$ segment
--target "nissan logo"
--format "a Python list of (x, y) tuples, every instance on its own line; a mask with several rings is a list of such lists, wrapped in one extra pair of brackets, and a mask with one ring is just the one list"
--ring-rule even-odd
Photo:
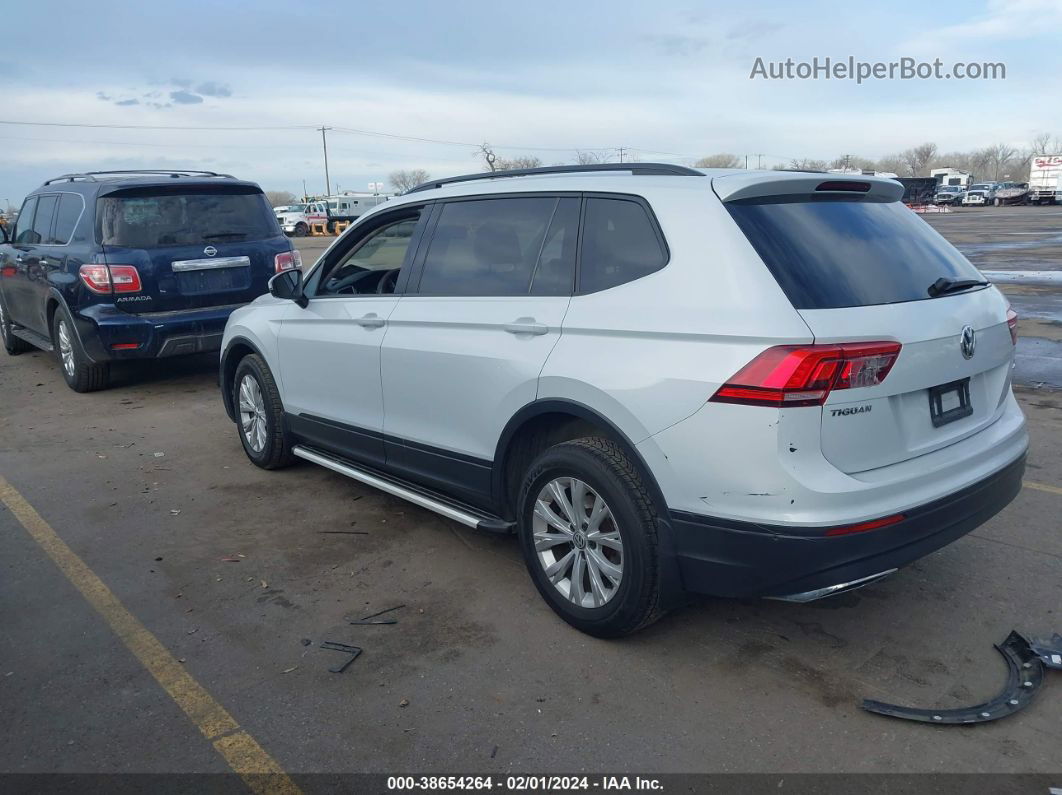
[(975, 331), (969, 324), (963, 327), (960, 336), (960, 348), (965, 359), (971, 359), (975, 352), (976, 344)]
[(217, 254), (217, 250), (214, 246), (210, 245), (203, 249), (203, 253), (211, 258)]

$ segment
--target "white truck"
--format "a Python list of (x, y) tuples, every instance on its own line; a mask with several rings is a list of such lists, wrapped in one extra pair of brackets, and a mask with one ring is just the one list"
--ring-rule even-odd
[(370, 209), (387, 200), (388, 196), (372, 194), (356, 194), (350, 193), (309, 200), (305, 203), (275, 209), (276, 217), (286, 235), (299, 237), (304, 236), (311, 231), (311, 225), (316, 223), (325, 224), (327, 231), (334, 234), (336, 222), (352, 222)]
[(1029, 201), (1036, 204), (1049, 204), (1062, 203), (1062, 155), (1048, 155), (1034, 155), (1031, 160), (1029, 186)]

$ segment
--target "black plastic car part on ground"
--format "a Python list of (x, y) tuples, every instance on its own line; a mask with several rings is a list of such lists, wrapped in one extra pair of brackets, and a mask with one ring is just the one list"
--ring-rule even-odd
[(1052, 639), (1031, 641), (1013, 630), (1003, 643), (995, 646), (1005, 660), (1008, 670), (1006, 683), (1000, 693), (992, 699), (977, 705), (955, 709), (929, 709), (906, 707), (873, 700), (863, 700), (862, 709), (881, 715), (915, 721), (950, 725), (983, 723), (1012, 715), (1030, 704), (1043, 683), (1046, 667), (1062, 668), (1062, 637), (1055, 634)]

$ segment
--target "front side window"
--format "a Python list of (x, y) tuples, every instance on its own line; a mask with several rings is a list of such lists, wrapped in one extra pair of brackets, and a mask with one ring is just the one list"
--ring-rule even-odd
[(315, 294), (319, 296), (344, 295), (389, 294), (394, 293), (399, 273), (405, 262), (419, 218), (417, 213), (377, 228), (357, 243), (352, 251), (321, 276)]
[(504, 296), (527, 295), (531, 292), (532, 280), (541, 256), (546, 233), (561, 200), (555, 197), (508, 197), (449, 202), (443, 205), (426, 254), (418, 292), (423, 295), (464, 296)]
[(16, 244), (32, 245), (40, 242), (40, 239), (34, 238), (33, 223), (38, 200), (36, 196), (29, 198), (25, 201), (17, 219), (14, 240)]
[(638, 279), (661, 269), (667, 262), (667, 254), (645, 207), (641, 203), (631, 200), (594, 197), (587, 199), (580, 266), (580, 291), (584, 293), (596, 292)]

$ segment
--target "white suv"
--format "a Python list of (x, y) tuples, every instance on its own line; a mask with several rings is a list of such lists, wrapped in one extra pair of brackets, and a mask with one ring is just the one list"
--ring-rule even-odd
[(270, 470), (304, 458), (475, 528), (517, 534), (534, 583), (553, 609), (577, 628), (603, 637), (633, 632), (693, 592), (729, 597), (768, 596), (804, 601), (866, 584), (964, 535), (1003, 508), (1019, 492), (1028, 442), (1024, 419), (1010, 388), (1017, 320), (1001, 294), (956, 250), (899, 201), (904, 188), (893, 180), (814, 173), (696, 170), (656, 163), (535, 169), (452, 178), (423, 185), (361, 217), (308, 271), (277, 274), (268, 295), (232, 313), (224, 336), (221, 381), (226, 406), (251, 461)]

